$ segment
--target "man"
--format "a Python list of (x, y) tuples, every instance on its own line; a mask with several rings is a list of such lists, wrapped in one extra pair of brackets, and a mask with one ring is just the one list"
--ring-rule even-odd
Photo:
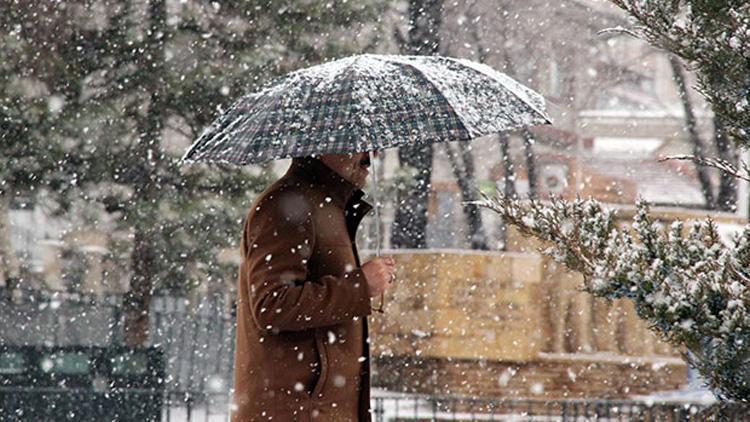
[(238, 282), (237, 327), (232, 422), (269, 421), (336, 421), (346, 422), (369, 421), (369, 354), (366, 317), (371, 313), (371, 297), (380, 295), (393, 281), (395, 266), (392, 258), (376, 258), (360, 266), (354, 238), (358, 225), (372, 207), (362, 199), (370, 162), (368, 153), (327, 155), (316, 158), (294, 159), (286, 174), (261, 193), (249, 211), (241, 244), (242, 260)]

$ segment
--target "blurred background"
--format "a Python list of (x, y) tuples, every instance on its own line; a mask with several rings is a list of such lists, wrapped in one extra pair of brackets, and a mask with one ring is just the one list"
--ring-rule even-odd
[[(554, 124), (460, 143), (388, 151), (377, 158), (378, 190), (382, 222), (368, 218), (358, 233), (362, 255), (372, 254), (379, 229), (383, 248), (398, 259), (400, 284), (386, 299), (386, 314), (371, 317), (376, 420), (465, 420), (520, 417), (562, 418), (596, 409), (609, 415), (670, 415), (712, 402), (674, 348), (654, 336), (628, 303), (606, 302), (577, 291), (581, 280), (537, 252), (540, 245), (505, 226), (495, 213), (465, 203), (485, 191), (543, 199), (593, 197), (617, 209), (623, 222), (630, 220), (637, 197), (645, 198), (663, 221), (712, 217), (727, 236), (748, 222), (747, 188), (736, 179), (688, 161), (658, 161), (675, 154), (719, 157), (736, 164), (737, 152), (695, 86), (696, 76), (678, 59), (622, 32), (604, 30), (632, 24), (621, 10), (605, 0), (387, 0), (254, 1), (147, 0), (15, 1), (0, 3), (0, 345), (0, 414), (3, 420), (23, 420), (44, 379), (63, 403), (66, 388), (76, 387), (81, 401), (106, 402), (106, 392), (120, 387), (119, 403), (165, 420), (226, 420), (232, 383), (235, 284), (243, 219), (254, 197), (287, 169), (289, 160), (245, 168), (180, 166), (177, 160), (207, 124), (238, 97), (289, 71), (355, 53), (436, 54), (483, 62), (543, 94)], [(139, 388), (161, 398), (150, 408), (137, 400)], [(93, 405), (65, 410), (66, 417), (97, 414)], [(124, 350), (133, 347), (149, 351), (140, 361)], [(21, 377), (29, 364), (42, 365), (38, 374)], [(132, 362), (119, 370), (105, 360)]]

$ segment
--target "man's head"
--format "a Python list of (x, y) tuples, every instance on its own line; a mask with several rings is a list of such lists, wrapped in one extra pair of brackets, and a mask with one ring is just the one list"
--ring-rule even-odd
[[(370, 156), (366, 151), (361, 153), (331, 154), (318, 156), (318, 159), (346, 180), (350, 182), (358, 188), (362, 188), (367, 184), (368, 169), (370, 165)], [(377, 157), (377, 152), (373, 152), (373, 156)]]

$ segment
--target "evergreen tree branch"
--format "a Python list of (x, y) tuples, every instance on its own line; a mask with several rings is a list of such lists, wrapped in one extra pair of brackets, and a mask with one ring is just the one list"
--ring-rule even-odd
[(750, 225), (730, 242), (724, 243), (719, 235), (717, 225), (710, 219), (695, 222), (687, 233), (681, 220), (666, 227), (650, 217), (648, 204), (640, 199), (636, 205), (636, 212), (630, 227), (619, 227), (615, 222), (615, 213), (602, 207), (597, 201), (577, 199), (571, 202), (555, 198), (546, 203), (537, 200), (523, 201), (499, 193), (494, 197), (485, 196), (479, 204), (494, 211), (523, 234), (546, 242), (542, 252), (584, 276), (583, 290), (601, 298), (612, 299), (626, 298), (633, 301), (639, 317), (645, 319), (656, 333), (677, 346), (684, 346), (694, 354), (688, 360), (708, 381), (710, 387), (719, 397), (746, 402), (750, 399), (750, 386), (746, 381), (750, 375), (750, 311), (750, 275), (743, 269), (750, 268)]

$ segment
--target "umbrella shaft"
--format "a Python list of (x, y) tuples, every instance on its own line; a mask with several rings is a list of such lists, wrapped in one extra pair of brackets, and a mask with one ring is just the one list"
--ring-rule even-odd
[(376, 162), (376, 157), (371, 156), (371, 187), (373, 198), (373, 205), (375, 217), (375, 229), (376, 243), (375, 252), (377, 257), (381, 256), (380, 222), (379, 204), (377, 196), (377, 180), (375, 164)]

